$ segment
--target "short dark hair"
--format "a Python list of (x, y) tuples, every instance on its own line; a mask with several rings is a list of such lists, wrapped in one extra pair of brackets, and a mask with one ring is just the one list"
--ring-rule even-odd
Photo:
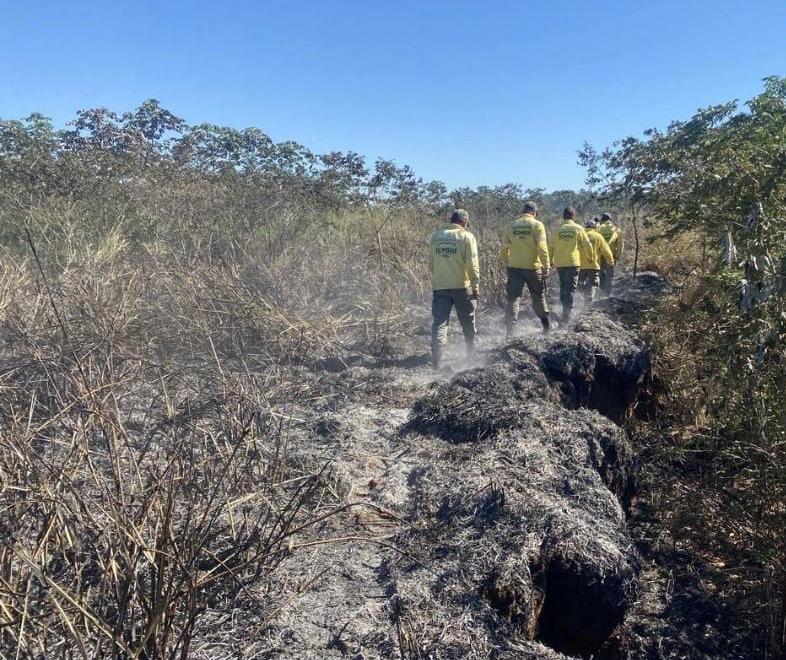
[(528, 201), (524, 204), (523, 208), (523, 212), (526, 213), (530, 213), (537, 212), (538, 208), (537, 204), (533, 201)]
[(457, 209), (452, 212), (450, 218), (450, 222), (456, 224), (460, 224), (469, 221), (469, 215), (467, 211), (462, 209)]
[(575, 208), (571, 206), (569, 206), (564, 209), (563, 214), (563, 219), (571, 219), (575, 218), (577, 212)]
[(608, 212), (604, 212), (601, 217), (601, 221), (604, 222), (608, 220), (611, 220), (611, 216)]

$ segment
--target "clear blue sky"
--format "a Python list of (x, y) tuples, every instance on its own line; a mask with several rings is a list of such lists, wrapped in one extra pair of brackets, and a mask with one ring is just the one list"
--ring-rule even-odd
[(0, 118), (17, 118), (38, 110), (63, 125), (80, 108), (102, 106), (125, 112), (151, 96), (189, 122), (261, 127), (276, 140), (293, 139), (318, 152), (349, 149), (410, 164), (422, 177), (440, 179), (452, 186), (514, 182), (551, 189), (579, 187), (584, 179), (574, 155), (585, 139), (601, 147), (620, 137), (690, 115), (697, 107), (756, 94), (765, 75), (786, 75), (786, 3), (774, 0), (594, 0), (396, 0), (315, 0), (169, 1), (0, 0)]

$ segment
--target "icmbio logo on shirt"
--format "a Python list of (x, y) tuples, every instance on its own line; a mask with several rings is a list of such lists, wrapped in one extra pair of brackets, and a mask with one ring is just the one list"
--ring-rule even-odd
[(443, 245), (441, 246), (436, 246), (435, 251), (436, 255), (440, 256), (444, 256), (446, 257), (457, 253), (458, 251), (456, 247), (452, 245)]

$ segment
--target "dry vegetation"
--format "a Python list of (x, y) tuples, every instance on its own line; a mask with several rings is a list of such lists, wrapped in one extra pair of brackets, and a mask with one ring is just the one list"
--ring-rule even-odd
[[(353, 405), (362, 396), (408, 407), (416, 389), (346, 370), (351, 357), (373, 364), (403, 364), (397, 345), (417, 343), (405, 357), (422, 365), (427, 340), (412, 306), (428, 309), (423, 239), (452, 206), (468, 207), (481, 248), (484, 309), (501, 302), (503, 273), (497, 258), (501, 227), (528, 197), (538, 199), (548, 223), (568, 202), (593, 215), (599, 208), (589, 193), (527, 191), (511, 186), (450, 191), (386, 160), (367, 165), (356, 153), (316, 155), (293, 143), (274, 144), (256, 128), (240, 131), (207, 125), (190, 127), (151, 101), (121, 117), (104, 110), (82, 111), (69, 131), (55, 131), (41, 116), (0, 126), (0, 656), (17, 658), (88, 657), (185, 658), (211, 652), (195, 646), (215, 612), (254, 611), (253, 633), (261, 631), (287, 604), (284, 589), (300, 549), (359, 537), (332, 538), (331, 520), (357, 505), (342, 492), (332, 466), (298, 446), (298, 410)], [(647, 494), (677, 543), (709, 562), (734, 562), (743, 589), (726, 581), (723, 596), (747, 593), (753, 643), (777, 649), (783, 617), (782, 449), (777, 436), (751, 441), (751, 426), (725, 423), (753, 405), (773, 429), (784, 428), (771, 399), (757, 398), (753, 379), (739, 387), (731, 358), (736, 346), (755, 356), (755, 342), (737, 344), (734, 283), (716, 265), (717, 244), (689, 225), (670, 236), (669, 249), (642, 241), (637, 269), (664, 272), (677, 288), (642, 325), (656, 349), (652, 407), (636, 430), (651, 445)], [(459, 418), (426, 396), (419, 403), (424, 423), (453, 424), (473, 442), (515, 425), (528, 409), (501, 410), (497, 395), (529, 398), (527, 386), (491, 371), (467, 377), (489, 376), (483, 406), (459, 378), (452, 385), (469, 414)], [(624, 412), (580, 389), (593, 374), (559, 374), (545, 363), (530, 374), (533, 388), (543, 378), (569, 381), (569, 405), (595, 407), (612, 418)], [(402, 630), (396, 653), (417, 657), (420, 647)], [(771, 350), (763, 392), (778, 392)], [(422, 636), (438, 646), (438, 621), (426, 625)], [(449, 449), (444, 462), (446, 488), (456, 451)], [(637, 220), (642, 239), (662, 229)], [(313, 575), (289, 590), (308, 590)], [(526, 624), (537, 620), (537, 598)], [(627, 301), (621, 314), (640, 310)], [(273, 652), (261, 642), (256, 656)], [(624, 219), (629, 246), (633, 227)], [(668, 494), (659, 486), (677, 480)], [(471, 474), (480, 488), (486, 476)], [(389, 551), (402, 552), (380, 536)]]
[[(0, 533), (0, 653), (4, 657), (188, 657), (204, 614), (242, 599), (264, 626), (285, 597), (268, 579), (313, 529), (348, 506), (335, 492), (327, 466), (292, 449), (293, 409), (324, 399), (326, 392), (303, 375), (303, 369), (341, 359), (350, 351), (379, 358), (418, 324), (407, 307), (428, 294), (422, 254), (424, 237), (451, 204), (443, 187), (418, 181), (407, 169), (382, 161), (368, 168), (352, 154), (318, 157), (291, 143), (275, 145), (259, 132), (187, 126), (152, 101), (120, 118), (104, 110), (80, 112), (72, 131), (55, 132), (40, 115), (23, 122), (1, 122), (0, 255)], [(489, 300), (499, 293), (501, 277), (496, 260), (498, 225), (521, 202), (525, 192), (512, 188), (460, 192), (478, 222)], [(473, 202), (487, 212), (474, 214)]]
[[(292, 535), (331, 510), (317, 504), (325, 488), (319, 465), (299, 465), (287, 457), (287, 417), (276, 409), (302, 392), (261, 365), (294, 358), (324, 339), (326, 331), (255, 298), (246, 283), (210, 265), (187, 269), (176, 261), (133, 254), (116, 231), (97, 244), (69, 254), (69, 262), (58, 272), (39, 270), (37, 257), (14, 261), (6, 254), (2, 295), (3, 376), (0, 475), (3, 491), (0, 585), (3, 655), (9, 657), (104, 656), (187, 657), (193, 629), (205, 608), (243, 593), (248, 583), (265, 578), (291, 550)], [(242, 369), (241, 356), (254, 362), (254, 371)]]

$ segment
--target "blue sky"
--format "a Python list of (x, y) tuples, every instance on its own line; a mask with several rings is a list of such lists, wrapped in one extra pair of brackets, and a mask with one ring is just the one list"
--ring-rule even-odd
[(278, 1), (193, 2), (0, 0), (0, 118), (17, 118), (39, 110), (60, 125), (74, 116), (75, 109), (102, 106), (123, 112), (152, 97), (189, 122), (261, 127), (276, 140), (293, 139), (316, 151), (352, 150), (409, 164), (425, 179), (441, 179), (451, 186), (514, 183), (551, 189), (579, 187), (584, 179), (574, 155), (585, 139), (598, 146), (690, 114), (698, 107), (756, 94), (765, 75), (786, 75), (786, 4), (773, 0), (660, 0), (656, 2), (609, 0), (518, 0)]

